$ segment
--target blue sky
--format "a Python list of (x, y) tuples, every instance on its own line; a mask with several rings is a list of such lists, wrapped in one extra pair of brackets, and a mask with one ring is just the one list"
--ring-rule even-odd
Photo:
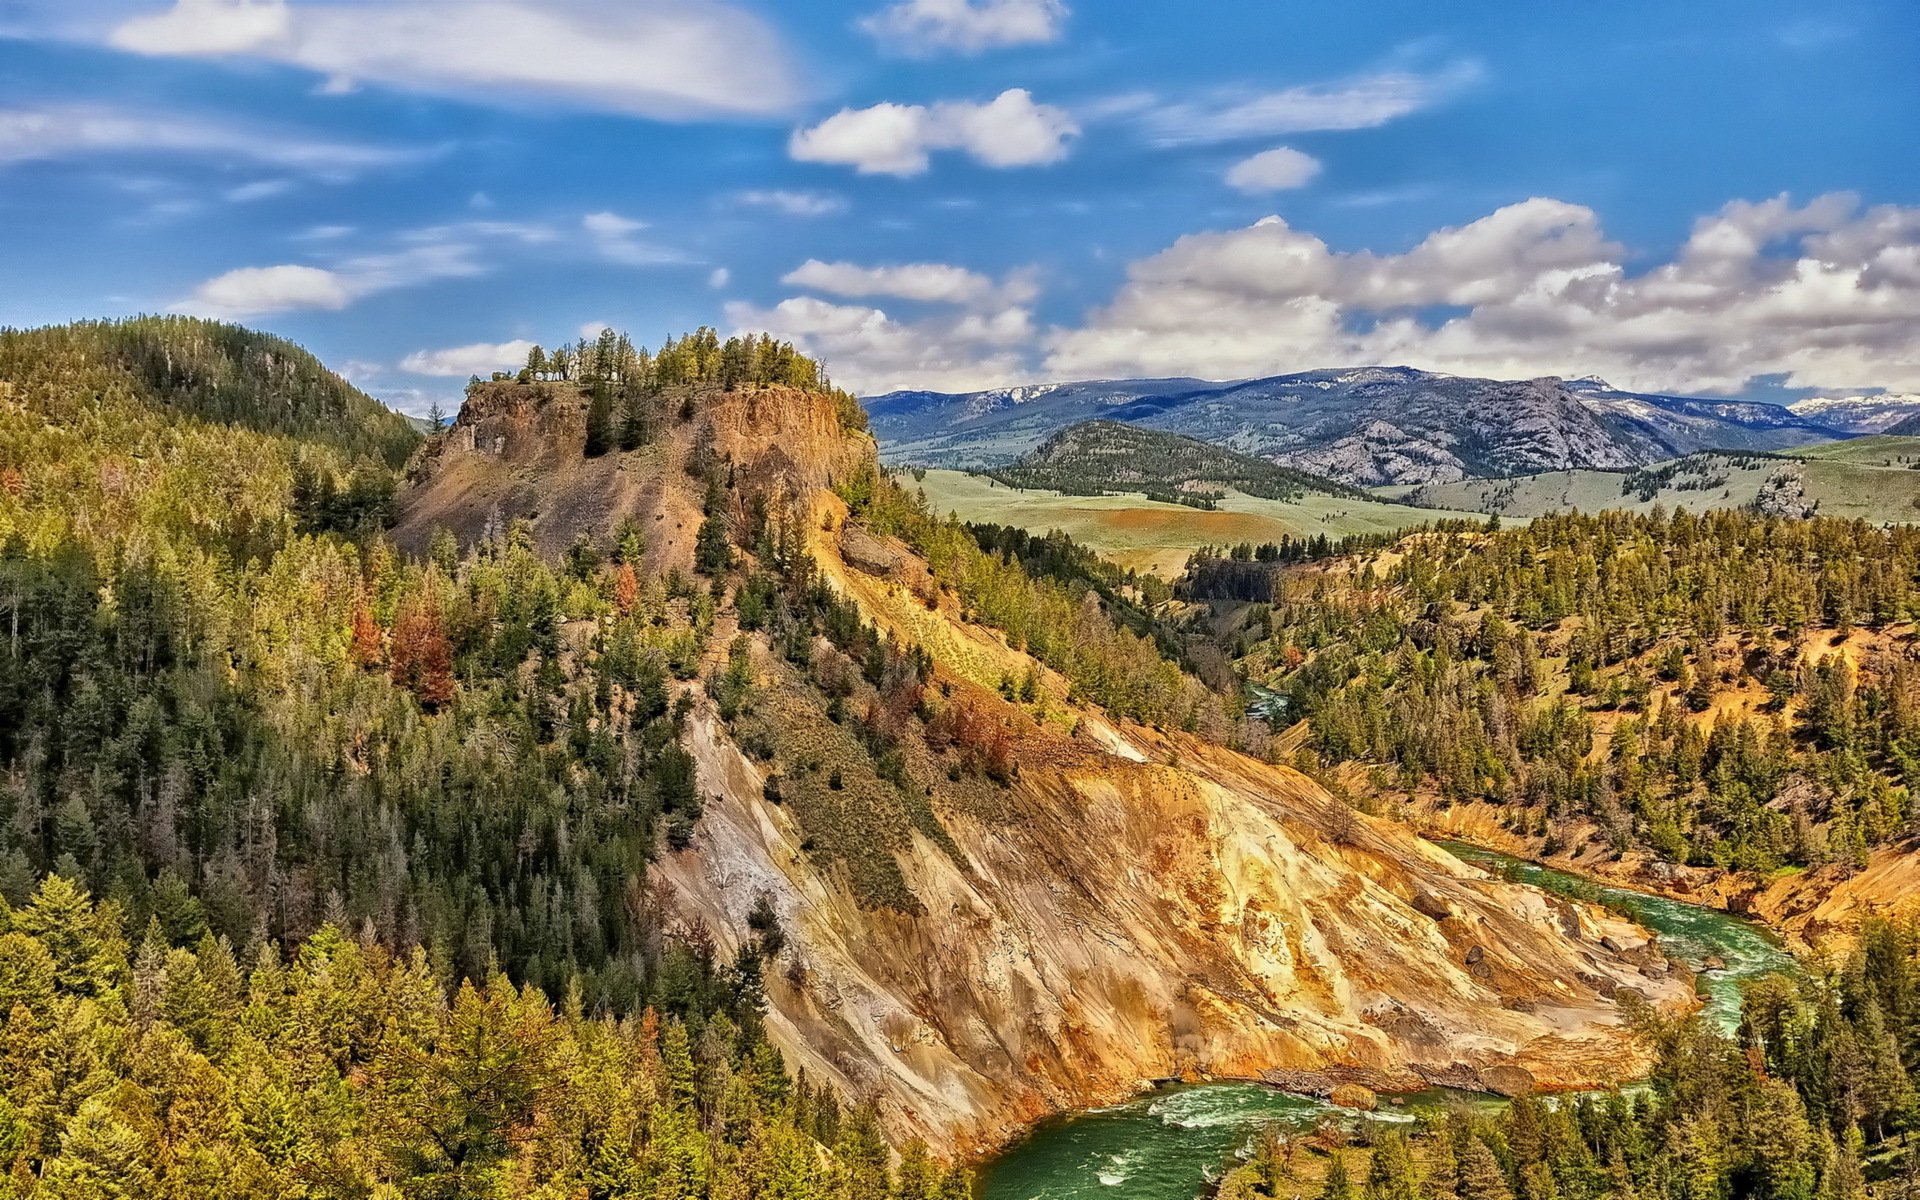
[(824, 356), (838, 379), (863, 391), (1147, 374), (1231, 377), (1378, 361), (1498, 376), (1598, 374), (1646, 390), (1766, 396), (1920, 390), (1920, 8), (1907, 0), (1626, 2), (1577, 6), (1494, 0), (1306, 4), (1261, 0), (856, 0), (812, 3), (373, 0), (0, 0), (0, 322), (19, 325), (146, 311), (199, 311), (286, 333), (402, 408), (454, 401), (467, 375), (606, 322), (648, 341), (700, 324), (774, 329)]

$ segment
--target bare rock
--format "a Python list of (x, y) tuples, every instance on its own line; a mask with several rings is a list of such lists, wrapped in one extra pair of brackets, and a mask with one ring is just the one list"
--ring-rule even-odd
[(1415, 893), (1412, 899), (1412, 907), (1417, 911), (1435, 920), (1444, 920), (1453, 916), (1453, 908), (1446, 899), (1432, 892), (1422, 890)]
[(1515, 1065), (1497, 1065), (1484, 1068), (1480, 1071), (1481, 1081), (1485, 1088), (1500, 1095), (1512, 1097), (1531, 1094), (1536, 1089), (1536, 1080), (1530, 1071), (1523, 1067)]
[(1378, 1107), (1379, 1101), (1378, 1095), (1371, 1089), (1356, 1083), (1343, 1083), (1333, 1089), (1328, 1098), (1330, 1103), (1336, 1106), (1361, 1111), (1373, 1111)]
[(840, 531), (840, 548), (843, 559), (851, 566), (867, 574), (884, 578), (892, 575), (900, 566), (900, 556), (858, 524), (848, 523)]

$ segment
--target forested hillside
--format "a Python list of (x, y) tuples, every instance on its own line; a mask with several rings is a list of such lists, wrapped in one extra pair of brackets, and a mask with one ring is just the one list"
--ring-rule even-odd
[(1383, 551), (1279, 573), (1272, 603), (1245, 609), (1235, 644), (1254, 676), (1282, 689), (1319, 762), (1364, 767), (1352, 782), (1364, 795), (1498, 803), (1504, 824), (1552, 854), (1592, 841), (1616, 857), (1633, 850), (1673, 863), (1721, 866), (1764, 875), (1784, 867), (1861, 867), (1870, 848), (1911, 838), (1916, 828), (1910, 789), (1920, 778), (1920, 667), (1911, 648), (1912, 621), (1920, 614), (1920, 530), (1834, 520), (1801, 520), (1731, 512), (1544, 516), (1523, 530), (1435, 532)]
[[(360, 1194), (392, 1183), (417, 1196), (564, 1195), (888, 1195), (886, 1152), (871, 1121), (788, 1079), (758, 1032), (759, 949), (780, 936), (769, 923), (755, 948), (722, 962), (699, 929), (667, 931), (645, 868), (661, 839), (684, 838), (701, 807), (669, 687), (698, 671), (714, 601), (685, 575), (637, 577), (645, 537), (633, 529), (551, 564), (513, 527), (462, 553), (444, 536), (421, 558), (402, 557), (384, 538), (399, 464), (417, 437), (408, 425), (279, 340), (205, 323), (158, 320), (0, 336), (0, 769), (0, 1007), (11, 1008), (0, 1085), (0, 1145), (11, 1195), (205, 1196), (217, 1183), (263, 1195)], [(908, 1163), (900, 1195), (927, 1196), (937, 1174)]]

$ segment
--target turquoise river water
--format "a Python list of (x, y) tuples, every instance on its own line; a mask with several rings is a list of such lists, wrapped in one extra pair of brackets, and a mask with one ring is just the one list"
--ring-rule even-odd
[[(1260, 1129), (1277, 1123), (1309, 1128), (1334, 1109), (1323, 1101), (1254, 1084), (1223, 1083), (1170, 1087), (1119, 1105), (1045, 1122), (989, 1166), (981, 1177), (981, 1200), (1192, 1200)], [(1740, 990), (1744, 981), (1793, 966), (1778, 940), (1758, 925), (1708, 908), (1594, 883), (1568, 874), (1468, 846), (1445, 843), (1459, 858), (1551, 891), (1600, 902), (1627, 913), (1656, 934), (1666, 955), (1697, 969), (1712, 956), (1725, 961), (1725, 968), (1700, 975), (1705, 1018), (1730, 1031), (1737, 1020)], [(1375, 1114), (1342, 1114), (1353, 1120), (1411, 1122), (1419, 1111), (1468, 1104), (1495, 1106), (1498, 1100), (1474, 1094), (1437, 1090), (1394, 1099)]]

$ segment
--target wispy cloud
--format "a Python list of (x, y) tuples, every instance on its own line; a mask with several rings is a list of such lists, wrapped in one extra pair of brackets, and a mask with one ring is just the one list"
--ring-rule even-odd
[[(297, 311), (338, 311), (367, 296), (445, 279), (478, 277), (494, 269), (488, 251), (503, 245), (540, 245), (559, 240), (559, 231), (543, 224), (490, 221), (466, 221), (424, 227), (395, 234), (381, 250), (337, 253), (317, 263), (286, 263), (238, 268), (206, 280), (173, 306), (175, 310), (234, 320)], [(307, 231), (308, 241), (327, 246), (351, 236), (350, 228), (323, 227)]]
[(781, 189), (749, 189), (732, 193), (731, 203), (739, 206), (763, 209), (794, 217), (813, 218), (835, 215), (846, 211), (849, 206), (845, 197), (832, 193), (807, 190)]
[(356, 144), (319, 139), (293, 131), (194, 115), (86, 105), (47, 105), (36, 107), (0, 108), (0, 167), (21, 162), (105, 155), (190, 157), (262, 165), (318, 176), (348, 176), (379, 168), (417, 162), (442, 152), (442, 148), (394, 147)]
[(1477, 62), (1462, 59), (1434, 72), (1395, 70), (1353, 77), (1331, 83), (1307, 84), (1264, 93), (1241, 88), (1223, 89), (1196, 100), (1143, 104), (1136, 95), (1125, 99), (1151, 143), (1163, 146), (1211, 144), (1303, 133), (1372, 128), (1450, 100), (1480, 81), (1485, 73)]
[(584, 215), (581, 224), (597, 254), (608, 261), (631, 266), (648, 266), (687, 262), (684, 253), (642, 238), (640, 233), (648, 227), (647, 223), (608, 211)]
[(748, 10), (715, 0), (695, 4), (666, 0), (629, 0), (616, 6), (577, 0), (414, 0), (175, 0), (171, 8), (122, 21), (104, 31), (104, 41), (117, 48), (144, 55), (217, 59), (250, 58), (318, 72), (324, 93), (345, 93), (361, 83), (490, 103), (539, 102), (658, 118), (761, 117), (789, 110), (804, 93), (787, 50), (771, 27)]

